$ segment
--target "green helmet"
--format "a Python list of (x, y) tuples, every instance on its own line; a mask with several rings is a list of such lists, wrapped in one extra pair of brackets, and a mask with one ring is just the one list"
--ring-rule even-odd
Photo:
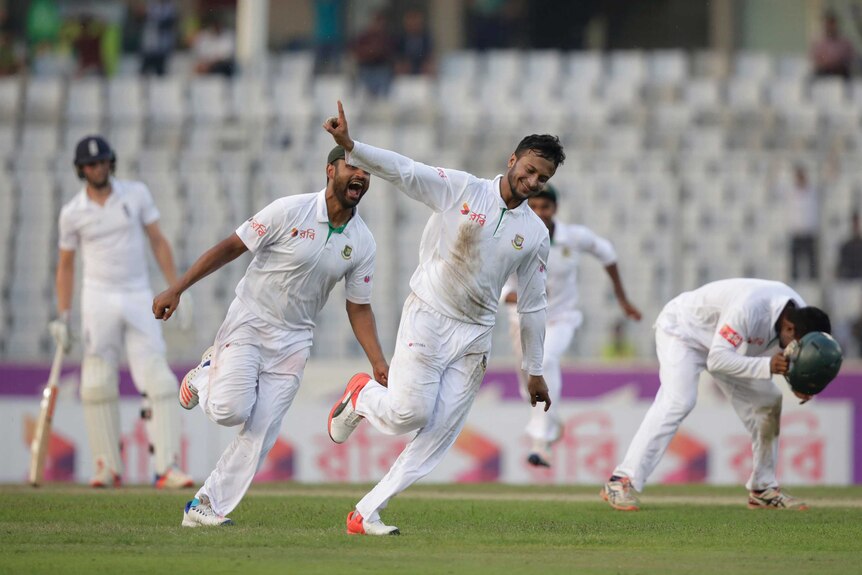
[(794, 391), (809, 395), (815, 395), (821, 392), (838, 374), (843, 358), (842, 349), (836, 340), (830, 335), (824, 332), (815, 331), (807, 334), (798, 341), (789, 345), (785, 353), (790, 361), (790, 367), (785, 377)]

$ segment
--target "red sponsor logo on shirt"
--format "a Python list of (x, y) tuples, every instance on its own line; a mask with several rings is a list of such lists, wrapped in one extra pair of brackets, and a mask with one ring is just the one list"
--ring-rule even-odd
[(267, 227), (263, 224), (257, 221), (253, 218), (250, 218), (248, 221), (250, 224), (251, 229), (257, 233), (259, 237), (263, 237), (267, 232)]
[(366, 283), (370, 283), (371, 281), (371, 276), (365, 276), (364, 278), (364, 282)]
[(539, 268), (539, 272), (542, 273), (544, 273), (546, 270), (546, 268), (544, 264), (540, 264)]
[(437, 172), (439, 176), (442, 179), (447, 179), (447, 176), (445, 172), (442, 168), (437, 168)]
[(749, 344), (753, 344), (759, 346), (764, 344), (765, 340), (762, 338), (749, 337), (747, 340), (748, 345)]
[(743, 338), (736, 331), (732, 329), (729, 325), (725, 324), (720, 330), (719, 334), (736, 348), (743, 342)]

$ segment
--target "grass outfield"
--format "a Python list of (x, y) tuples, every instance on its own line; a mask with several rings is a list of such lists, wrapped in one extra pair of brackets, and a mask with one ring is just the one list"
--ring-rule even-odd
[(482, 485), (414, 486), (394, 501), (383, 515), (386, 522), (401, 527), (401, 537), (347, 537), (344, 517), (365, 490), (360, 486), (256, 485), (232, 516), (237, 526), (217, 529), (181, 529), (182, 506), (192, 493), (166, 493), (140, 488), (95, 492), (84, 487), (52, 486), (36, 489), (20, 486), (0, 486), (0, 573), (320, 573), (325, 574), (502, 573), (513, 574), (588, 573), (730, 573), (730, 574), (862, 573), (862, 488), (796, 488), (790, 492), (807, 499), (812, 508), (804, 512), (747, 510), (744, 489), (698, 486), (650, 487), (643, 499), (643, 510), (635, 513), (614, 512), (597, 497), (598, 488)]

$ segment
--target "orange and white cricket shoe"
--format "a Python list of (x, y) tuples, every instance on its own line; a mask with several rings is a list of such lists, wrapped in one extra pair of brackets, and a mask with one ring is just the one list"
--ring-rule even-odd
[(157, 489), (180, 489), (193, 487), (194, 483), (193, 479), (178, 468), (177, 466), (173, 465), (166, 470), (164, 474), (156, 476), (154, 484)]
[(614, 476), (605, 484), (600, 492), (601, 497), (613, 508), (622, 511), (638, 511), (640, 506), (639, 500), (635, 494), (635, 490), (629, 478), (622, 476), (618, 477)]
[(213, 353), (215, 347), (211, 346), (202, 354), (200, 363), (185, 375), (180, 386), (178, 395), (179, 403), (184, 409), (189, 410), (193, 409), (199, 402), (197, 389), (192, 383), (202, 369), (210, 365)]
[(90, 486), (96, 488), (117, 488), (121, 486), (121, 476), (114, 470), (109, 468), (102, 457), (98, 457), (96, 461), (96, 472), (90, 481)]
[(349, 513), (346, 520), (347, 530), (347, 534), (352, 535), (373, 535), (377, 536), (384, 535), (401, 535), (398, 527), (385, 525), (381, 520), (371, 521), (365, 520), (358, 511), (354, 510)]
[(328, 429), (330, 437), (335, 443), (344, 443), (363, 418), (355, 412), (356, 401), (360, 392), (371, 379), (370, 375), (366, 373), (357, 373), (351, 378), (341, 399), (335, 404), (330, 412), (328, 422)]

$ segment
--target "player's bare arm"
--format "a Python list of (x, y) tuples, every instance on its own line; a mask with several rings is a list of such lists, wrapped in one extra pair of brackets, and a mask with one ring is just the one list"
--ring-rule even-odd
[(342, 103), (339, 99), (337, 103), (338, 115), (326, 119), (323, 125), (324, 130), (332, 135), (337, 145), (342, 147), (349, 152), (353, 150), (354, 143), (349, 134), (347, 122)]
[(359, 304), (346, 300), (346, 308), (348, 317), (356, 338), (365, 352), (371, 364), (375, 381), (385, 386), (387, 385), (389, 366), (383, 354), (378, 335), (375, 318), (370, 304)]
[(71, 308), (73, 293), (74, 279), (75, 251), (60, 249), (56, 272), (57, 311), (60, 315), (67, 314)]
[(57, 345), (66, 352), (71, 348), (71, 335), (69, 325), (70, 313), (73, 295), (74, 279), (75, 251), (60, 249), (57, 266), (55, 282), (57, 297), (57, 306), (58, 318), (50, 323), (49, 330)]
[(620, 306), (627, 317), (636, 321), (640, 321), (642, 316), (641, 312), (634, 305), (630, 303), (625, 292), (618, 269), (617, 264), (614, 263), (609, 265), (605, 268), (613, 284), (615, 295)]
[(208, 250), (195, 261), (182, 277), (154, 298), (152, 310), (156, 318), (166, 320), (170, 318), (176, 310), (179, 304), (181, 294), (195, 283), (246, 252), (248, 248), (236, 234), (232, 234)]
[(534, 407), (539, 403), (545, 403), (544, 411), (549, 411), (551, 404), (551, 400), (549, 396), (549, 391), (546, 383), (542, 375), (528, 375), (527, 387), (531, 405)]
[(176, 284), (177, 278), (176, 268), (171, 246), (167, 239), (162, 232), (157, 222), (153, 222), (145, 226), (145, 230), (147, 234), (153, 254), (168, 285)]

